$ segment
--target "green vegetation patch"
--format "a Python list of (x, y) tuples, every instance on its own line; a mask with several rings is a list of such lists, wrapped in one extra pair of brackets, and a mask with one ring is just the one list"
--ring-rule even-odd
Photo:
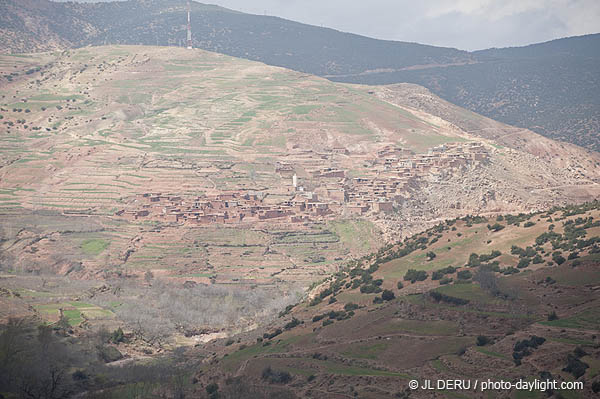
[(551, 321), (541, 322), (541, 324), (549, 326), (564, 328), (583, 329), (589, 329), (600, 330), (600, 308), (593, 308), (584, 311), (571, 317)]
[(297, 115), (303, 115), (308, 114), (312, 111), (321, 107), (317, 105), (298, 105), (300, 106), (295, 106), (292, 110), (293, 113)]
[(81, 244), (81, 248), (85, 254), (89, 255), (96, 256), (103, 252), (109, 245), (109, 242), (101, 239), (90, 239), (85, 241)]
[(377, 359), (379, 355), (383, 352), (388, 348), (388, 344), (385, 342), (381, 342), (377, 343), (364, 345), (354, 345), (346, 351), (342, 352), (343, 355), (349, 357), (353, 358), (366, 359)]
[(402, 320), (398, 321), (392, 321), (389, 325), (389, 330), (404, 332), (412, 334), (425, 335), (423, 336), (433, 335), (437, 336), (442, 335), (456, 335), (459, 331), (458, 325), (454, 322), (442, 320), (438, 321), (406, 320)]
[(488, 349), (481, 347), (476, 347), (475, 350), (479, 352), (488, 356), (494, 357), (502, 359), (509, 360), (508, 357), (500, 353), (492, 351)]
[(434, 290), (442, 294), (467, 300), (480, 303), (492, 304), (501, 300), (494, 297), (482, 289), (476, 284), (470, 283), (468, 284), (457, 284), (442, 286)]
[(319, 361), (328, 373), (340, 375), (359, 376), (392, 376), (407, 379), (413, 378), (410, 376), (405, 374), (383, 370), (379, 370), (362, 367), (350, 366), (345, 365), (337, 363), (330, 361)]
[(341, 242), (345, 247), (352, 248), (356, 248), (362, 251), (367, 251), (373, 248), (373, 245), (378, 235), (378, 232), (376, 228), (371, 222), (364, 220), (340, 220), (330, 222), (329, 226), (334, 233), (340, 238)]

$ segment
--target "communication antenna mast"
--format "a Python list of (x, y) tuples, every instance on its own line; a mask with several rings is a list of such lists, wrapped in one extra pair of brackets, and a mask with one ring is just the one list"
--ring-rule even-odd
[(191, 10), (190, 1), (188, 1), (187, 4), (187, 20), (188, 18), (187, 27), (187, 49), (191, 49), (193, 48), (192, 43), (191, 19)]

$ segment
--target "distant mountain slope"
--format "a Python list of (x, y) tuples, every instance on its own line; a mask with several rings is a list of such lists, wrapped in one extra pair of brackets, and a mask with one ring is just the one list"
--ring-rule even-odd
[(400, 71), (357, 76), (331, 77), (337, 81), (373, 84), (388, 84), (400, 82), (416, 83), (427, 87), (441, 97), (456, 104), (497, 120), (516, 126), (528, 128), (548, 137), (577, 144), (598, 151), (600, 147), (600, 98), (598, 90), (600, 83), (600, 34), (558, 40), (520, 48), (492, 49), (473, 53), (486, 61), (475, 64), (450, 67)]
[[(317, 75), (336, 74), (355, 74), (378, 69), (393, 69), (430, 64), (448, 64), (474, 62), (476, 58), (467, 52), (412, 43), (384, 41), (303, 24), (274, 17), (244, 14), (216, 6), (192, 2), (192, 17), (194, 45), (203, 49), (286, 67)], [(186, 35), (186, 0), (137, 0), (103, 3), (54, 3), (43, 0), (29, 0), (23, 3), (19, 0), (7, 0), (0, 9), (3, 13), (15, 20), (38, 19), (41, 25), (48, 25), (49, 30), (75, 46), (110, 44), (177, 45), (184, 42)], [(97, 27), (95, 32), (64, 31), (47, 20), (47, 16), (59, 13)], [(23, 44), (4, 41), (6, 47), (14, 51), (31, 51)], [(22, 23), (18, 25), (24, 33), (28, 27)], [(36, 33), (33, 28), (29, 27), (31, 33)], [(1, 27), (17, 25), (7, 25), (3, 22)]]
[[(530, 129), (549, 137), (578, 144), (594, 150), (600, 150), (600, 127), (599, 62), (600, 34), (558, 40), (519, 48), (491, 49), (470, 53), (458, 50), (410, 43), (378, 40), (272, 17), (246, 14), (211, 5), (192, 2), (192, 18), (194, 45), (203, 49), (323, 76), (336, 81), (366, 84), (416, 83), (425, 86), (445, 99), (476, 112), (509, 124)], [(182, 45), (185, 41), (186, 0), (137, 0), (97, 3), (56, 3), (45, 0), (5, 0), (0, 5), (0, 52), (28, 52), (106, 44)]]

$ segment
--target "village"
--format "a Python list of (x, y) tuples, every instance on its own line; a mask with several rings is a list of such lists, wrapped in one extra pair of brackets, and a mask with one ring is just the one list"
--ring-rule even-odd
[[(188, 198), (175, 194), (149, 192), (139, 194), (129, 202), (129, 206), (116, 212), (116, 216), (132, 221), (147, 220), (196, 225), (255, 223), (274, 220), (292, 223), (314, 222), (340, 217), (373, 216), (393, 212), (394, 206), (410, 196), (410, 189), (420, 183), (427, 176), (458, 170), (462, 167), (474, 166), (487, 161), (489, 155), (487, 150), (480, 142), (446, 144), (431, 148), (426, 154), (415, 154), (397, 146), (389, 145), (381, 149), (368, 159), (369, 174), (359, 177), (350, 177), (346, 170), (333, 167), (306, 169), (308, 175), (305, 182), (297, 176), (295, 164), (279, 162), (274, 169), (284, 183), (271, 190), (229, 190)], [(332, 149), (331, 154), (345, 154), (345, 149)], [(274, 196), (285, 199), (274, 202), (268, 196)]]

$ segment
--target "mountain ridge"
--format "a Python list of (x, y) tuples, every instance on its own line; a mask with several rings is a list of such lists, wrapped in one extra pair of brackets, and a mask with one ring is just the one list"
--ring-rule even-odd
[[(192, 2), (192, 19), (193, 41), (195, 47), (326, 77), (331, 80), (349, 83), (380, 85), (406, 82), (425, 86), (444, 99), (488, 117), (512, 125), (527, 128), (548, 137), (577, 144), (596, 151), (600, 150), (600, 90), (598, 53), (600, 34), (560, 39), (519, 48), (491, 49), (472, 52), (405, 42), (386, 41), (295, 22), (276, 17), (246, 14), (219, 7)], [(165, 2), (132, 0), (119, 2), (81, 3), (55, 3), (44, 0), (29, 0), (25, 2), (7, 0), (0, 4), (0, 40), (4, 52), (25, 52), (60, 49), (90, 45), (117, 44), (184, 46), (186, 42), (186, 2), (182, 0)]]

